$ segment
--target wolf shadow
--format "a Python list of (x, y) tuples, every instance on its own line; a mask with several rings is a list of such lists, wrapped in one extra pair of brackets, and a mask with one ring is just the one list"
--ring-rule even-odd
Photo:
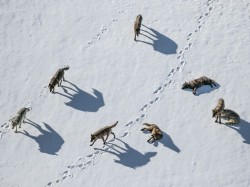
[(154, 152), (148, 152), (144, 154), (136, 150), (120, 139), (116, 138), (116, 139), (124, 144), (125, 148), (122, 147), (115, 144), (110, 143), (106, 143), (109, 144), (109, 149), (111, 150), (99, 149), (101, 148), (96, 148), (96, 150), (99, 150), (107, 152), (114, 155), (118, 157), (119, 158), (114, 160), (115, 162), (123, 165), (130, 168), (135, 169), (143, 166), (150, 162), (151, 158), (155, 156), (158, 153)]
[(26, 122), (27, 123), (28, 123), (37, 129), (41, 134), (37, 136), (34, 136), (30, 134), (26, 131), (24, 129), (24, 134), (23, 132), (19, 132), (22, 134), (36, 141), (39, 146), (39, 148), (38, 150), (42, 153), (46, 153), (52, 155), (57, 155), (56, 153), (59, 151), (64, 143), (64, 141), (62, 137), (50, 126), (46, 123), (43, 122), (46, 129), (44, 129), (39, 125), (36, 123), (32, 121), (27, 119)]
[(239, 124), (231, 125), (226, 125), (225, 123), (225, 126), (230, 128), (234, 130), (240, 134), (244, 140), (243, 139), (243, 143), (250, 144), (250, 123), (242, 119), (240, 119), (240, 123)]
[[(158, 147), (159, 143), (163, 144), (163, 146), (168, 148), (178, 153), (181, 151), (178, 147), (178, 146), (175, 145), (171, 137), (166, 133), (162, 131), (163, 137), (159, 140), (154, 141), (153, 145), (156, 147)], [(150, 132), (145, 131), (142, 133), (149, 134), (150, 134)]]
[[(142, 24), (142, 26), (143, 26), (149, 30), (149, 31), (142, 29), (140, 30), (142, 31), (140, 34), (152, 40), (152, 43), (140, 40), (136, 40), (139, 42), (144, 43), (150, 45), (152, 45), (154, 50), (163, 54), (167, 55), (176, 54), (177, 52), (178, 45), (172, 40), (164, 35), (155, 30), (156, 29), (150, 28)], [(145, 33), (147, 34), (144, 34)]]
[[(95, 89), (93, 89), (93, 92), (94, 96), (84, 91), (78, 87), (74, 84), (68, 81), (64, 81), (67, 82), (73, 87), (73, 88), (66, 86), (62, 86), (63, 90), (64, 90), (65, 94), (59, 93), (60, 92), (55, 92), (55, 93), (63, 96), (69, 99), (70, 99), (70, 101), (64, 104), (78, 110), (86, 112), (97, 112), (99, 109), (100, 108), (105, 105), (102, 93)], [(74, 92), (73, 94), (69, 93), (69, 89), (70, 90)]]
[(177, 152), (178, 154), (181, 150), (178, 148), (177, 144), (176, 146), (172, 139), (167, 133), (163, 132), (163, 138), (159, 140), (154, 142), (154, 146), (157, 147), (158, 147), (158, 145), (160, 142), (163, 146), (168, 148), (172, 150), (173, 151)]

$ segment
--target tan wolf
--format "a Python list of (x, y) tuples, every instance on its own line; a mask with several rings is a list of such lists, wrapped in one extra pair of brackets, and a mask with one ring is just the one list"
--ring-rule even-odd
[(240, 117), (237, 113), (233, 111), (228, 109), (224, 109), (221, 113), (221, 117), (224, 119), (228, 120), (225, 124), (231, 125), (240, 123)]
[[(118, 121), (116, 121), (113, 125), (107, 126), (104, 127), (95, 132), (96, 133), (91, 134), (91, 138), (90, 142), (94, 142), (89, 146), (92, 146), (95, 142), (97, 139), (101, 139), (103, 140), (103, 144), (106, 144), (106, 142), (110, 134), (112, 134), (114, 137), (115, 139), (115, 135), (112, 131), (112, 128), (116, 126), (118, 123)], [(104, 137), (104, 136), (106, 136), (105, 140)]]
[(21, 124), (23, 123), (25, 118), (26, 118), (26, 114), (29, 110), (30, 112), (30, 108), (29, 108), (24, 107), (20, 109), (14, 117), (9, 120), (12, 126), (12, 128), (13, 130), (15, 126), (16, 128), (15, 133), (17, 133), (17, 127), (19, 124), (19, 128), (21, 128)]
[(212, 87), (214, 86), (212, 85), (217, 86), (215, 83), (216, 83), (215, 81), (205, 76), (203, 76), (197, 79), (195, 79), (189, 82), (185, 82), (182, 87), (182, 89), (184, 89), (189, 88), (193, 90), (193, 93), (195, 96), (196, 92), (197, 88), (198, 88), (204, 85), (210, 85)]
[(138, 37), (140, 33), (141, 23), (142, 25), (142, 18), (143, 20), (142, 15), (138, 15), (136, 18), (135, 22), (134, 23), (134, 32), (135, 34), (134, 39), (136, 42), (136, 35)]
[(49, 86), (48, 85), (50, 92), (54, 92), (55, 86), (58, 85), (58, 87), (61, 85), (62, 81), (65, 81), (64, 75), (64, 71), (69, 69), (69, 66), (65, 66), (67, 67), (61, 68), (54, 74), (54, 75), (50, 81)]
[(142, 127), (141, 131), (147, 130), (147, 131), (151, 132), (151, 136), (147, 141), (148, 143), (152, 143), (156, 140), (160, 140), (163, 136), (162, 132), (158, 126), (154, 124), (144, 123), (143, 125), (147, 126), (143, 128)]
[(216, 118), (215, 122), (217, 122), (219, 117), (219, 122), (221, 125), (221, 114), (223, 111), (225, 107), (225, 104), (224, 99), (220, 98), (218, 101), (218, 102), (215, 108), (213, 109), (212, 110), (212, 117), (216, 117)]

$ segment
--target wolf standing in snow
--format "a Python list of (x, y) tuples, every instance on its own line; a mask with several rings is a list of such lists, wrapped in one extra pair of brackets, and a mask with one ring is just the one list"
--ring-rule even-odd
[(26, 114), (29, 110), (30, 112), (30, 109), (25, 107), (24, 107), (20, 109), (14, 117), (9, 120), (12, 126), (12, 128), (13, 130), (15, 126), (16, 128), (15, 133), (17, 133), (17, 127), (19, 124), (19, 128), (21, 128), (21, 124), (23, 123), (25, 118), (26, 118)]
[(142, 15), (138, 15), (136, 18), (135, 22), (134, 23), (134, 32), (135, 34), (134, 39), (136, 42), (136, 35), (138, 37), (140, 33), (141, 23), (142, 25), (142, 18), (143, 20)]
[(196, 92), (197, 88), (198, 88), (204, 85), (210, 85), (212, 87), (214, 86), (212, 85), (217, 86), (215, 83), (216, 83), (215, 81), (205, 76), (203, 76), (197, 79), (195, 79), (189, 82), (185, 82), (182, 87), (182, 89), (184, 89), (189, 88), (193, 90), (193, 93), (195, 96)]
[[(110, 134), (112, 134), (114, 137), (115, 139), (115, 135), (112, 131), (112, 128), (116, 126), (118, 123), (118, 121), (116, 122), (112, 125), (108, 126), (106, 126), (100, 129), (93, 134), (91, 134), (91, 138), (90, 142), (94, 142), (89, 146), (92, 146), (95, 142), (97, 139), (101, 139), (103, 140), (103, 144), (106, 144), (106, 142)], [(104, 140), (105, 135), (106, 137)]]
[(147, 131), (151, 132), (151, 136), (147, 141), (148, 143), (152, 143), (156, 140), (160, 140), (163, 136), (162, 132), (158, 126), (154, 124), (144, 123), (143, 125), (147, 126), (143, 128), (142, 127), (141, 131), (147, 130)]
[(218, 119), (219, 117), (219, 122), (221, 125), (221, 114), (223, 111), (225, 107), (225, 104), (224, 99), (220, 98), (216, 106), (212, 111), (212, 117), (216, 117), (215, 123), (216, 121), (217, 123)]
[(55, 73), (55, 74), (50, 81), (49, 86), (48, 85), (50, 92), (54, 92), (55, 86), (58, 85), (58, 87), (61, 85), (62, 81), (65, 81), (64, 75), (64, 71), (69, 69), (69, 66), (65, 66), (67, 67), (61, 68)]

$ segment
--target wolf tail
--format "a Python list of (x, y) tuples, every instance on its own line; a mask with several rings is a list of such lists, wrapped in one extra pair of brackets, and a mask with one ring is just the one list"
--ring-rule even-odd
[(116, 121), (112, 126), (111, 124), (111, 128), (115, 127), (118, 123), (118, 121)]
[(69, 70), (69, 66), (68, 65), (63, 68), (61, 69), (64, 70)]

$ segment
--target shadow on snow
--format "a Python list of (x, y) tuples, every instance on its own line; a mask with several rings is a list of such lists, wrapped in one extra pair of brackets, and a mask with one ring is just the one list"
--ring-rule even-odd
[(117, 160), (114, 160), (115, 162), (131, 168), (135, 169), (138, 167), (144, 166), (145, 165), (151, 161), (149, 160), (157, 154), (156, 152), (148, 152), (144, 154), (138, 151), (130, 146), (125, 142), (117, 138), (115, 138), (124, 144), (125, 146), (125, 148), (119, 146), (111, 143), (107, 143), (112, 145), (108, 146), (110, 150), (100, 149), (101, 148), (96, 148), (96, 150), (99, 150), (107, 152), (116, 156), (120, 159)]
[[(136, 41), (150, 45), (152, 45), (154, 50), (161, 53), (167, 55), (174, 54), (178, 53), (176, 52), (178, 47), (178, 46), (174, 41), (152, 28), (150, 28), (142, 24), (143, 26), (149, 30), (149, 31), (142, 29), (140, 30), (144, 32), (144, 33), (142, 33), (141, 31), (140, 35), (142, 35), (146, 37), (151, 40), (153, 41), (151, 42), (153, 43), (140, 40), (136, 40)], [(148, 33), (146, 34), (148, 35), (144, 34), (145, 33)]]
[(53, 155), (57, 155), (56, 153), (59, 151), (64, 143), (64, 141), (62, 137), (51, 127), (46, 123), (44, 123), (44, 127), (45, 125), (46, 129), (44, 129), (39, 125), (36, 123), (32, 121), (27, 119), (26, 123), (28, 123), (30, 124), (38, 130), (41, 134), (37, 136), (34, 136), (30, 134), (26, 131), (24, 129), (24, 134), (23, 132), (19, 132), (22, 134), (34, 140), (38, 143), (40, 152), (43, 153), (45, 153)]
[[(63, 96), (69, 99), (70, 99), (70, 101), (64, 104), (78, 110), (88, 112), (97, 112), (99, 109), (100, 108), (105, 105), (102, 93), (97, 90), (93, 89), (94, 96), (84, 91), (79, 88), (74, 84), (68, 81), (64, 81), (72, 85), (74, 88), (69, 87), (65, 86), (62, 85), (63, 91), (64, 89), (65, 94), (59, 93), (60, 92), (55, 92), (55, 93)], [(69, 93), (68, 89), (74, 92), (73, 94)]]
[(250, 144), (250, 123), (246, 121), (241, 119), (239, 124), (237, 125), (224, 125), (234, 130), (240, 134), (244, 140), (243, 141), (244, 143), (249, 144)]

